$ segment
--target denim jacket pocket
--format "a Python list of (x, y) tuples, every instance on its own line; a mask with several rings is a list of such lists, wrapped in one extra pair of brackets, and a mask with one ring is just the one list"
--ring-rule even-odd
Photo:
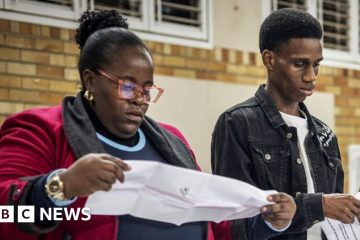
[(284, 142), (285, 143), (274, 144), (274, 142), (268, 141), (261, 141), (263, 142), (255, 141), (250, 142), (251, 147), (252, 155), (254, 162), (256, 174), (261, 188), (270, 189), (276, 189), (279, 191), (284, 191), (285, 180), (290, 161), (290, 150), (288, 144)]
[(341, 162), (339, 158), (336, 154), (332, 154), (330, 155), (324, 152), (323, 153), (324, 158), (327, 166), (326, 170), (326, 174), (328, 187), (329, 192), (334, 192), (336, 191), (337, 177), (337, 173), (338, 175), (340, 170), (341, 172)]

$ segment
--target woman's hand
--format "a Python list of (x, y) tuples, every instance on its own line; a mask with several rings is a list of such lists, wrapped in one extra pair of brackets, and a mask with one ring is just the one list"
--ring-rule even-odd
[(278, 194), (273, 194), (269, 196), (268, 196), (267, 200), (271, 202), (274, 202), (274, 204), (263, 206), (260, 210), (261, 213), (264, 219), (265, 220), (270, 223), (273, 227), (278, 229), (280, 230), (286, 227), (294, 217), (296, 210), (296, 205), (294, 199), (289, 195), (285, 193), (276, 193)]
[(97, 191), (109, 191), (118, 178), (119, 182), (124, 182), (124, 171), (130, 170), (130, 166), (128, 165), (120, 159), (107, 154), (87, 154), (79, 159), (65, 171), (59, 174), (60, 179), (64, 182), (64, 194), (67, 199), (70, 199), (74, 197), (80, 197), (87, 196)]
[(356, 199), (354, 196), (346, 194), (324, 194), (323, 197), (323, 209), (325, 217), (326, 217), (340, 221), (346, 224), (354, 223), (354, 218), (357, 217), (360, 221), (360, 200)]

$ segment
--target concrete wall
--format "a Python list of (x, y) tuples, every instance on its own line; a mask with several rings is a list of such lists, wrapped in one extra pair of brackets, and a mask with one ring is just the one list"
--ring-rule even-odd
[[(196, 157), (200, 165), (204, 171), (211, 172), (210, 157), (211, 135), (217, 120), (221, 113), (232, 106), (253, 96), (259, 86), (252, 85), (227, 83), (206, 80), (200, 80), (185, 78), (162, 76), (158, 75), (156, 78), (156, 84), (166, 89), (159, 102), (149, 107), (148, 115), (159, 121), (171, 124), (179, 128), (186, 137), (195, 152)], [(312, 114), (323, 120), (332, 128), (334, 127), (334, 96), (330, 93), (321, 93), (319, 92), (308, 98), (306, 103)]]
[(261, 0), (251, 0), (251, 5), (249, 0), (213, 0), (214, 4), (214, 16), (213, 20), (214, 32), (214, 43), (216, 47), (234, 49), (253, 52), (258, 52), (258, 35), (259, 27), (262, 21), (262, 4)]

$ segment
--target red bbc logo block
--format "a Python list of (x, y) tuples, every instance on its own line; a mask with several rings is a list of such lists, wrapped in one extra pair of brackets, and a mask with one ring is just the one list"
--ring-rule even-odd
[(0, 204), (0, 222), (14, 222), (14, 206), (1, 206)]

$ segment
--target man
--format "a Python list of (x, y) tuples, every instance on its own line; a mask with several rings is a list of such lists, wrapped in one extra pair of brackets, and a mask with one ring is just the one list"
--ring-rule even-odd
[[(212, 171), (217, 174), (245, 181), (262, 189), (273, 189), (287, 193), (294, 197), (297, 209), (291, 225), (288, 229), (272, 239), (321, 239), (321, 230), (317, 223), (328, 217), (347, 223), (353, 222), (355, 216), (359, 218), (360, 206), (360, 201), (349, 195), (341, 194), (330, 194), (343, 192), (343, 171), (340, 160), (340, 154), (336, 137), (329, 127), (309, 113), (303, 101), (314, 92), (320, 63), (323, 59), (321, 42), (322, 30), (320, 23), (308, 13), (294, 9), (282, 9), (274, 12), (264, 20), (260, 30), (259, 42), (263, 63), (267, 70), (268, 77), (265, 85), (260, 86), (254, 97), (227, 110), (220, 117), (214, 130), (212, 144)], [(232, 239), (259, 238), (256, 234), (263, 219), (259, 217), (253, 219), (243, 220), (238, 220), (218, 225), (214, 232), (219, 231), (221, 226), (231, 228)]]

